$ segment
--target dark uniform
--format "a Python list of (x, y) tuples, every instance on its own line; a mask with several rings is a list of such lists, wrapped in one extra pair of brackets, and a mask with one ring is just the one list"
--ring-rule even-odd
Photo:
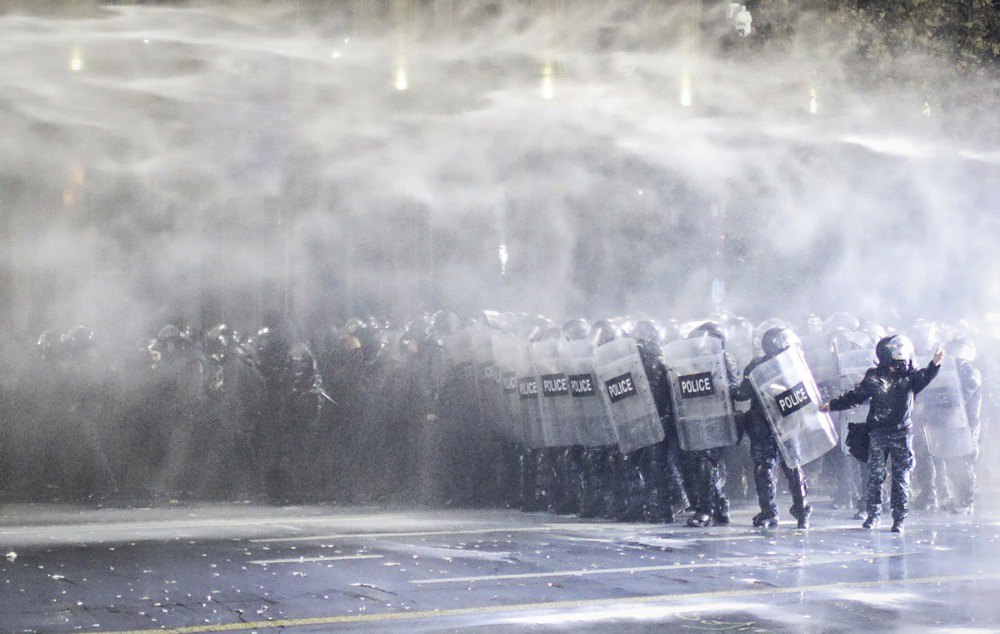
[(899, 532), (907, 515), (910, 492), (910, 474), (914, 464), (912, 424), (911, 417), (915, 396), (927, 386), (939, 372), (939, 365), (933, 361), (925, 369), (915, 370), (912, 365), (913, 352), (912, 343), (900, 334), (881, 339), (876, 349), (879, 365), (869, 370), (860, 384), (854, 389), (829, 402), (829, 409), (833, 411), (845, 410), (871, 400), (867, 423), (870, 438), (868, 496), (868, 516), (863, 526), (870, 529), (877, 523), (881, 513), (882, 485), (886, 476), (886, 459), (892, 457), (892, 476), (891, 503), (894, 522), (892, 531)]
[[(619, 450), (617, 444), (598, 447), (589, 447), (585, 449), (582, 458), (581, 491), (580, 496), (580, 517), (591, 517), (598, 516), (610, 519), (626, 519), (637, 520), (641, 518), (642, 505), (629, 502), (636, 491), (630, 489), (630, 481), (633, 486), (638, 478), (629, 478), (629, 462)], [(591, 327), (588, 337), (594, 349), (623, 336), (621, 328), (609, 320), (599, 320)]]
[(663, 441), (634, 452), (629, 458), (634, 460), (642, 482), (643, 516), (647, 521), (671, 523), (674, 519), (674, 508), (683, 508), (685, 496), (679, 465), (679, 443), (673, 421), (672, 410), (667, 371), (655, 343), (644, 339), (637, 339), (638, 348), (661, 422), (665, 429), (665, 436)]
[[(691, 526), (700, 527), (708, 526), (712, 519), (718, 524), (729, 525), (729, 502), (724, 492), (725, 478), (725, 466), (722, 462), (725, 446), (716, 448), (685, 452), (685, 459), (691, 465), (694, 497), (693, 501), (694, 513), (687, 523)], [(740, 388), (739, 370), (733, 357), (727, 352), (723, 352), (730, 395)], [(725, 342), (725, 338), (721, 331), (715, 324), (707, 323), (694, 330), (689, 336), (713, 336)]]
[(208, 386), (209, 402), (203, 441), (207, 447), (207, 461), (212, 467), (201, 485), (201, 489), (227, 500), (244, 500), (256, 498), (264, 486), (258, 479), (259, 472), (254, 464), (253, 441), (253, 423), (259, 419), (264, 395), (264, 379), (249, 349), (241, 345), (236, 334), (224, 324), (219, 324), (205, 335), (205, 350), (208, 360)]
[(773, 430), (768, 422), (762, 406), (749, 378), (751, 372), (758, 366), (789, 347), (790, 343), (775, 350), (768, 342), (786, 336), (793, 338), (797, 346), (797, 338), (789, 329), (777, 327), (764, 332), (762, 340), (765, 356), (754, 358), (745, 369), (741, 385), (734, 392), (734, 400), (750, 400), (751, 407), (744, 419), (745, 432), (749, 436), (751, 457), (753, 461), (755, 486), (761, 511), (752, 520), (754, 526), (772, 528), (777, 526), (776, 483), (774, 468), (779, 463), (786, 478), (793, 501), (790, 514), (797, 519), (799, 528), (807, 528), (811, 509), (806, 500), (808, 488), (804, 472), (799, 468), (790, 468), (782, 458), (779, 462), (779, 449)]
[(159, 331), (154, 349), (159, 356), (154, 369), (158, 375), (157, 399), (163, 412), (160, 416), (161, 435), (157, 440), (162, 448), (160, 470), (152, 486), (153, 493), (175, 497), (191, 497), (199, 480), (193, 467), (200, 467), (202, 440), (199, 435), (199, 427), (206, 409), (208, 364), (199, 346), (174, 325), (167, 325)]
[(946, 345), (946, 351), (957, 359), (957, 366), (967, 418), (975, 444), (975, 449), (971, 454), (949, 461), (949, 468), (955, 487), (955, 498), (952, 510), (957, 513), (972, 513), (975, 495), (976, 476), (975, 469), (979, 454), (979, 441), (981, 433), (981, 415), (983, 400), (983, 380), (982, 373), (974, 364), (976, 351), (974, 347), (963, 339), (957, 339)]

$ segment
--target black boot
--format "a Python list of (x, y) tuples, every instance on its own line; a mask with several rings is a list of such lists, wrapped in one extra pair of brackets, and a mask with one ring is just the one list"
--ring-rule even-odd
[(812, 508), (810, 505), (805, 505), (800, 508), (793, 506), (790, 510), (790, 514), (797, 519), (797, 529), (809, 529), (809, 518), (811, 514)]
[(599, 516), (602, 496), (600, 490), (600, 482), (598, 470), (594, 458), (594, 454), (591, 450), (587, 449), (582, 452), (580, 470), (578, 480), (579, 518), (592, 518)]
[(546, 449), (538, 449), (531, 452), (531, 464), (534, 480), (534, 489), (529, 495), (531, 511), (548, 511), (554, 483)]
[(716, 524), (721, 525), (730, 525), (730, 517), (729, 512), (730, 508), (728, 500), (720, 494), (717, 498), (715, 507), (713, 510), (713, 518)]
[(517, 460), (517, 493), (518, 507), (523, 511), (532, 511), (533, 502), (532, 497), (534, 489), (534, 480), (531, 462), (529, 454), (525, 451), (521, 451), (518, 455)]
[(778, 520), (777, 515), (767, 511), (763, 511), (753, 517), (752, 522), (753, 526), (759, 528), (763, 527), (764, 528), (772, 529), (778, 527)]
[(912, 508), (918, 510), (929, 510), (934, 511), (938, 510), (938, 499), (936, 489), (929, 487), (925, 487), (916, 498), (912, 501)]
[(761, 512), (753, 518), (753, 526), (758, 527), (764, 527), (771, 528), (776, 527), (778, 523), (775, 505), (776, 486), (771, 471), (765, 463), (756, 463), (754, 467), (754, 478), (756, 491)]
[(634, 460), (630, 459), (625, 462), (625, 475), (627, 483), (627, 492), (624, 507), (624, 512), (618, 517), (619, 521), (630, 522), (638, 522), (643, 521), (646, 496), (646, 483), (642, 473)]
[(811, 506), (807, 505), (806, 498), (808, 488), (804, 475), (799, 468), (787, 470), (788, 482), (793, 502), (790, 513), (797, 521), (797, 528), (802, 529), (807, 529), (809, 525), (808, 521), (811, 514)]

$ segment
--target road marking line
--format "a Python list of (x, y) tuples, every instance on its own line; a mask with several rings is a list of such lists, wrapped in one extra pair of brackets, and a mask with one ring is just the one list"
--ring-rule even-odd
[[(252, 543), (278, 543), (366, 538), (385, 538), (487, 534), (498, 533), (515, 533), (536, 532), (549, 534), (554, 531), (581, 532), (589, 532), (599, 530), (593, 526), (578, 526), (571, 524), (565, 525), (549, 525), (533, 527), (518, 527), (479, 529), (380, 533), (371, 532), (365, 533), (344, 533), (314, 536), (299, 536), (268, 538), (258, 538), (247, 540)], [(636, 533), (634, 528), (624, 528), (620, 525), (609, 525), (602, 528), (605, 530), (610, 529), (628, 533), (615, 539), (645, 537), (694, 541), (725, 541), (755, 539), (767, 537), (768, 533), (737, 533), (731, 536), (727, 536), (717, 533), (702, 536), (698, 532), (663, 535), (652, 533)], [(652, 531), (656, 529), (651, 526), (648, 530)]]
[(711, 562), (684, 564), (680, 563), (662, 565), (615, 568), (599, 568), (564, 571), (525, 573), (411, 580), (410, 584), (423, 585), (453, 583), (464, 583), (484, 581), (560, 577), (572, 577), (607, 574), (628, 574), (674, 570), (686, 570), (750, 566), (757, 567), (762, 563), (779, 563), (796, 567), (807, 565), (824, 565), (860, 559), (877, 559), (901, 556), (914, 553), (886, 553), (882, 554), (858, 554), (818, 557), (815, 561), (789, 556), (763, 560), (754, 557), (732, 558), (721, 558), (717, 561)]
[[(554, 531), (582, 532), (603, 531), (612, 531), (640, 536), (703, 542), (747, 540), (783, 536), (787, 536), (787, 532), (759, 529), (734, 531), (731, 536), (721, 531), (704, 532), (697, 530), (671, 532), (665, 536), (657, 533), (665, 528), (671, 530), (670, 525), (643, 525), (612, 523), (606, 524), (593, 523), (579, 524), (572, 523), (560, 524), (549, 523), (536, 526), (515, 526), (504, 528), (461, 529), (432, 531), (343, 533), (314, 536), (298, 536), (249, 539), (250, 543), (276, 543), (316, 541), (340, 539), (470, 535), (500, 533), (520, 533), (531, 532), (550, 533)], [(860, 524), (839, 524), (812, 528), (807, 530), (791, 529), (794, 535), (808, 536), (810, 533), (847, 530), (860, 527)]]
[(1000, 574), (987, 575), (963, 575), (857, 582), (845, 582), (781, 588), (763, 588), (630, 597), (498, 605), (414, 612), (397, 612), (319, 617), (238, 623), (193, 626), (167, 629), (153, 629), (112, 632), (108, 634), (196, 634), (210, 632), (234, 631), (327, 625), (444, 618), (471, 615), (479, 615), (501, 613), (593, 608), (624, 605), (668, 603), (709, 599), (730, 598), (859, 589), (898, 585), (934, 584), (992, 580), (1000, 580)]
[(129, 522), (117, 523), (105, 522), (16, 526), (0, 526), (0, 537), (16, 536), (22, 534), (35, 535), (40, 532), (49, 533), (135, 530), (152, 531), (175, 529), (206, 528), (226, 528), (253, 527), (264, 525), (280, 527), (284, 524), (294, 523), (299, 524), (335, 523), (377, 519), (399, 519), (390, 513), (372, 516), (342, 516), (258, 518), (252, 517), (229, 519), (210, 519), (200, 520)]
[[(718, 542), (739, 541), (763, 539), (766, 535), (735, 535), (730, 537), (718, 536), (699, 537), (695, 536), (688, 537), (682, 536), (661, 536), (653, 534), (641, 534), (639, 535), (629, 535), (618, 538), (615, 541), (623, 543), (639, 543), (645, 545), (654, 547), (658, 546), (655, 542), (647, 544), (642, 541), (644, 539), (652, 541), (656, 540), (686, 542)], [(669, 543), (664, 545), (669, 547)]]
[(384, 555), (366, 554), (364, 555), (334, 556), (304, 557), (280, 559), (260, 560), (250, 560), (250, 563), (261, 565), (293, 563), (308, 563), (313, 562), (336, 561), (374, 559), (383, 558)]
[(362, 538), (404, 537), (458, 535), (466, 535), (499, 533), (536, 532), (547, 532), (555, 529), (543, 527), (511, 527), (507, 528), (475, 529), (439, 531), (421, 531), (386, 533), (346, 533), (315, 536), (303, 536), (272, 538), (261, 538), (248, 540), (253, 543), (277, 543), (303, 541), (317, 541), (335, 539)]

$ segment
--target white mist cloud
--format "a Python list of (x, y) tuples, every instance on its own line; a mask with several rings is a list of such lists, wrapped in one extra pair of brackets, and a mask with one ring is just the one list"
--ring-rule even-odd
[[(82, 21), (8, 15), (0, 18), (0, 51), (9, 62), (0, 67), (0, 162), (13, 320), (21, 328), (87, 321), (109, 330), (122, 321), (139, 332), (168, 314), (199, 312), (203, 291), (218, 295), (219, 316), (244, 327), (255, 325), (249, 306), (288, 284), (298, 319), (338, 321), (354, 310), (396, 314), (441, 305), (470, 309), (487, 305), (552, 314), (640, 311), (663, 317), (707, 313), (712, 279), (726, 280), (729, 307), (758, 316), (849, 309), (871, 313), (973, 314), (997, 300), (994, 243), (999, 208), (997, 121), (984, 109), (992, 78), (956, 86), (927, 58), (900, 59), (900, 67), (922, 69), (931, 88), (861, 90), (850, 81), (851, 40), (806, 15), (796, 24), (798, 36), (782, 50), (728, 41), (722, 16), (706, 15), (704, 31), (685, 9), (634, 3), (533, 3), (496, 12), (489, 3), (456, 3), (452, 13), (425, 11), (369, 16), (307, 10), (297, 5), (236, 13), (221, 9), (121, 8)], [(510, 256), (503, 277), (497, 253), (502, 243)], [(937, 105), (925, 116), (926, 91)]]

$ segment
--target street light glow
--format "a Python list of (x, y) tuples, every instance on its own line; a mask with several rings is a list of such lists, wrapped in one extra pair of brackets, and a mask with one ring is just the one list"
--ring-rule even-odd
[(542, 80), (541, 91), (543, 99), (550, 100), (554, 98), (554, 84), (552, 63), (547, 61), (543, 64), (542, 73)]
[(690, 74), (687, 72), (683, 72), (681, 79), (680, 102), (682, 106), (687, 107), (691, 106), (693, 102), (692, 87), (692, 82)]
[(506, 266), (508, 259), (508, 253), (506, 244), (501, 243), (498, 250), (499, 254), (499, 259), (501, 266), (501, 275), (506, 275)]
[(405, 67), (400, 66), (396, 71), (394, 85), (395, 89), (399, 91), (403, 91), (407, 90), (409, 86), (407, 74)]
[(69, 67), (72, 71), (77, 72), (83, 69), (84, 63), (83, 64), (82, 54), (79, 48), (74, 48), (69, 62)]

